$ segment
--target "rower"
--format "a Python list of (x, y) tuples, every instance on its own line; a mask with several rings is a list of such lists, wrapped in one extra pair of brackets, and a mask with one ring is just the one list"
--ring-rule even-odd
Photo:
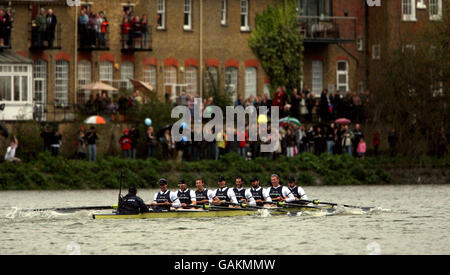
[(154, 195), (154, 199), (151, 205), (154, 211), (169, 211), (171, 206), (177, 208), (181, 206), (180, 200), (178, 199), (177, 195), (169, 190), (168, 189), (168, 184), (166, 180), (164, 179), (160, 179), (159, 181), (160, 189), (161, 191)]
[(256, 206), (256, 202), (252, 194), (249, 189), (247, 189), (243, 188), (244, 179), (240, 176), (237, 176), (235, 180), (236, 187), (232, 189), (235, 194), (236, 198), (239, 203), (247, 203), (247, 202), (252, 206)]
[(289, 203), (295, 201), (295, 197), (287, 187), (281, 185), (279, 176), (277, 174), (273, 174), (271, 177), (271, 182), (272, 186), (269, 190), (269, 196), (271, 197), (272, 201), (277, 202), (283, 201)]
[(199, 178), (197, 178), (195, 182), (196, 184), (197, 189), (195, 192), (196, 200), (196, 204), (198, 205), (211, 204), (215, 195), (214, 196), (214, 192), (205, 188), (204, 185), (203, 179)]
[[(224, 177), (220, 176), (218, 179), (218, 187), (219, 187), (214, 193), (213, 204), (216, 205), (220, 205), (226, 202), (230, 202), (234, 204), (238, 204), (235, 194), (231, 188), (226, 187), (226, 181)], [(233, 205), (229, 205), (229, 207), (233, 207)]]
[(136, 187), (132, 186), (130, 188), (129, 186), (128, 194), (123, 197), (119, 197), (119, 204), (117, 212), (119, 214), (137, 214), (142, 213), (149, 212), (149, 210), (142, 199), (136, 195), (137, 191)]
[(288, 186), (289, 189), (294, 196), (296, 201), (301, 200), (308, 200), (308, 198), (303, 188), (299, 186), (296, 186), (295, 178), (291, 176), (289, 179)]
[(184, 179), (180, 179), (178, 183), (179, 187), (179, 189), (177, 195), (178, 199), (179, 199), (181, 204), (181, 208), (192, 208), (187, 205), (196, 205), (196, 197), (194, 192), (187, 188), (187, 184), (185, 180)]
[(264, 204), (264, 202), (272, 202), (272, 200), (270, 196), (266, 190), (260, 186), (260, 182), (258, 177), (253, 177), (251, 180), (251, 187), (250, 191), (255, 201), (258, 206), (263, 206)]

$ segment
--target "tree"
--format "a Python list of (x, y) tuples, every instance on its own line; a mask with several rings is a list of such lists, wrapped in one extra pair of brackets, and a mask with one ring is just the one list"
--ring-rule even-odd
[(249, 38), (249, 46), (258, 57), (265, 72), (270, 79), (272, 88), (284, 85), (289, 89), (300, 86), (302, 73), (303, 47), (302, 38), (298, 28), (296, 5), (295, 1), (289, 0), (285, 0), (284, 2), (273, 7), (268, 6), (262, 14), (257, 14), (255, 20), (255, 29), (251, 34)]

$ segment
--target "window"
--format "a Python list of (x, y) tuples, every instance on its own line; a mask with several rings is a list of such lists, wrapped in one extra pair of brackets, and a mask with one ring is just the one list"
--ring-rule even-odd
[(426, 6), (424, 2), (426, 0), (418, 0), (417, 3), (417, 9), (426, 9)]
[(375, 60), (380, 60), (381, 51), (380, 44), (374, 44), (376, 45), (372, 45), (372, 59)]
[(130, 79), (134, 79), (134, 64), (130, 62), (123, 62), (121, 66), (120, 74), (121, 76), (121, 81), (120, 88), (124, 88), (125, 89), (130, 90), (134, 87), (133, 86), (131, 82)]
[(267, 93), (269, 99), (270, 97), (270, 83), (266, 83), (265, 85), (264, 83), (264, 95), (266, 95)]
[(317, 96), (319, 96), (323, 89), (323, 66), (322, 61), (318, 60), (314, 60), (313, 62), (312, 60), (312, 92)]
[(165, 0), (158, 0), (157, 3), (157, 29), (165, 29), (165, 19), (166, 21), (165, 14)]
[(81, 86), (91, 83), (91, 63), (88, 61), (82, 61), (78, 63), (78, 88), (79, 90), (77, 94), (77, 103), (82, 104), (86, 103), (88, 99), (88, 94), (86, 94), (91, 92), (89, 91), (80, 89)]
[(212, 87), (217, 88), (218, 84), (217, 82), (218, 80), (218, 68), (213, 66), (209, 66), (206, 71), (205, 74), (205, 94), (211, 96), (212, 91), (213, 92)]
[(191, 30), (192, 28), (192, 0), (184, 0), (184, 27), (183, 25), (184, 30)]
[(332, 7), (332, 1), (328, 0), (297, 0), (297, 5), (298, 15), (303, 16), (330, 16), (333, 14), (331, 13)]
[(249, 31), (248, 7), (248, 0), (241, 0), (241, 31)]
[(164, 85), (166, 93), (167, 94), (171, 95), (171, 99), (175, 101), (176, 95), (176, 86), (173, 86), (178, 84), (177, 75), (177, 68), (174, 66), (166, 66), (164, 70)]
[(415, 1), (417, 0), (402, 0), (402, 20), (405, 21), (416, 21), (416, 10)]
[(157, 70), (156, 66), (151, 65), (144, 67), (144, 82), (149, 83), (152, 87), (154, 91), (156, 91), (157, 85)]
[(185, 72), (185, 84), (188, 84), (186, 88), (186, 92), (191, 95), (196, 95), (198, 92), (198, 84), (197, 86), (198, 80), (198, 72), (197, 68), (192, 66), (187, 66)]
[(227, 23), (227, 0), (221, 0), (221, 25), (226, 25)]
[(430, 16), (430, 20), (441, 20), (442, 16), (442, 0), (430, 0), (429, 5)]
[(99, 80), (110, 85), (113, 85), (113, 63), (109, 61), (105, 61), (100, 63), (99, 72)]
[(55, 87), (55, 103), (60, 106), (63, 106), (68, 104), (69, 94), (69, 62), (65, 60), (58, 60), (57, 62), (56, 60)]
[(364, 48), (363, 42), (363, 38), (361, 37), (360, 36), (357, 40), (357, 50), (359, 51), (363, 51), (363, 46)]
[(414, 52), (415, 50), (415, 45), (411, 44), (405, 44), (407, 45), (403, 45), (402, 48), (402, 52), (409, 51), (410, 51)]
[(34, 63), (33, 67), (34, 91), (33, 99), (36, 103), (45, 104), (46, 100), (47, 80), (47, 62), (43, 60), (39, 60)]
[(346, 61), (338, 61), (337, 64), (337, 91), (341, 94), (345, 94), (345, 92), (349, 90), (349, 85), (348, 66), (348, 62)]
[(238, 69), (234, 67), (227, 67), (225, 70), (225, 90), (230, 94), (231, 94), (233, 101), (235, 101), (237, 96), (238, 86)]
[(252, 94), (255, 97), (257, 94), (257, 69), (254, 67), (247, 67), (245, 71), (245, 99), (249, 98)]

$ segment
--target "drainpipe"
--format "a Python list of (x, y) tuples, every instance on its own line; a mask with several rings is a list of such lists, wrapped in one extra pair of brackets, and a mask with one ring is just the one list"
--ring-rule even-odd
[(200, 66), (199, 70), (200, 78), (200, 98), (203, 98), (203, 0), (200, 0), (200, 15), (199, 34), (199, 52)]
[(78, 50), (77, 52), (78, 38), (78, 28), (77, 24), (78, 20), (77, 18), (78, 12), (78, 5), (75, 5), (74, 27), (74, 73), (73, 72), (74, 80), (74, 105), (78, 104), (77, 103), (77, 90), (78, 84), (77, 73), (77, 56)]

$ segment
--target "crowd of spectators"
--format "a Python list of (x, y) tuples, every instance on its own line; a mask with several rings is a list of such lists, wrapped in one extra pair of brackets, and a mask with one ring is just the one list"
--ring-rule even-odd
[(10, 9), (0, 9), (0, 47), (10, 47), (10, 41), (12, 26), (14, 19), (13, 17)]
[(78, 19), (78, 31), (80, 44), (80, 48), (106, 48), (106, 36), (108, 29), (109, 23), (103, 11), (96, 13), (93, 12), (84, 8), (80, 12)]
[(147, 49), (150, 45), (149, 41), (149, 37), (148, 20), (146, 15), (139, 16), (134, 14), (132, 10), (126, 10), (123, 14), (121, 29), (122, 39), (122, 48), (125, 49), (131, 48), (136, 49)]

